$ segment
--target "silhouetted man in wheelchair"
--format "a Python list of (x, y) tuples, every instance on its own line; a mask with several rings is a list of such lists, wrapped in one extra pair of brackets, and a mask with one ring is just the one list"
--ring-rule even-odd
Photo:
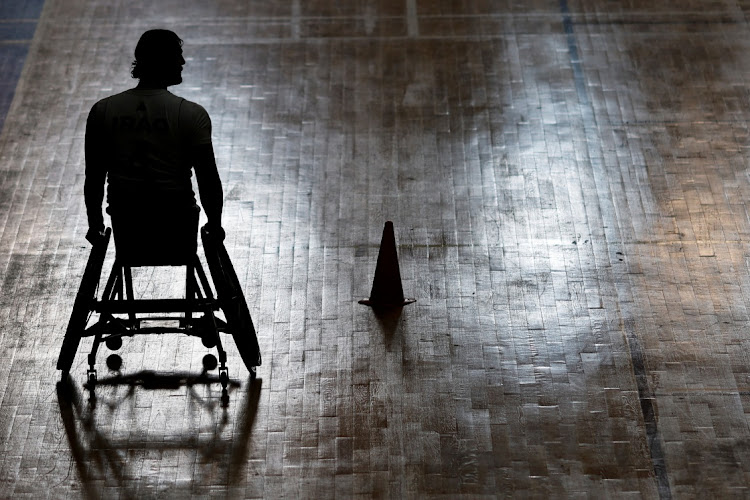
[[(87, 377), (92, 388), (96, 381), (96, 353), (102, 341), (112, 350), (119, 349), (122, 337), (136, 334), (175, 332), (201, 337), (205, 348), (218, 348), (223, 401), (228, 401), (227, 355), (222, 346), (219, 333), (230, 333), (252, 378), (262, 361), (256, 333), (242, 289), (223, 243), (224, 233), (221, 224), (223, 193), (211, 141), (211, 121), (204, 108), (169, 92), (167, 88), (182, 82), (182, 40), (169, 30), (151, 30), (144, 33), (136, 46), (132, 74), (139, 82), (136, 87), (97, 102), (90, 111), (86, 127), (85, 149), (86, 163), (84, 192), (89, 226), (86, 238), (93, 246), (71, 314), (57, 363), (64, 376), (71, 370), (81, 338), (94, 336)], [(138, 300), (133, 295), (131, 268), (142, 266), (186, 266), (185, 299)], [(115, 242), (116, 258), (101, 299), (96, 301), (97, 288), (111, 233), (105, 228), (102, 210), (105, 182), (107, 186), (107, 211), (110, 215)], [(197, 254), (199, 212), (191, 182), (193, 168), (196, 174), (200, 198), (208, 220), (200, 234), (216, 292), (215, 298)], [(151, 318), (155, 320), (178, 320), (177, 325), (156, 327), (142, 326), (140, 313), (181, 313), (183, 315)], [(213, 370), (217, 364), (215, 357), (207, 355), (204, 359), (204, 370)], [(99, 321), (88, 327), (91, 312), (99, 312)], [(119, 363), (107, 362), (111, 370), (119, 370)], [(225, 320), (215, 317), (222, 310)]]
[(107, 211), (111, 216), (118, 258), (125, 253), (132, 265), (154, 265), (177, 264), (195, 255), (199, 208), (192, 187), (191, 174), (195, 170), (201, 203), (208, 219), (205, 229), (207, 233), (221, 241), (225, 235), (221, 223), (223, 192), (216, 165), (211, 139), (211, 123), (208, 113), (200, 105), (174, 95), (166, 89), (182, 82), (181, 72), (185, 61), (182, 54), (182, 41), (174, 32), (167, 30), (150, 30), (143, 34), (137, 44), (131, 75), (140, 81), (136, 87), (98, 102), (91, 108), (86, 125), (85, 150), (86, 165), (84, 190), (89, 228), (85, 238), (94, 245), (103, 238), (105, 226), (102, 213), (105, 179), (107, 183)]

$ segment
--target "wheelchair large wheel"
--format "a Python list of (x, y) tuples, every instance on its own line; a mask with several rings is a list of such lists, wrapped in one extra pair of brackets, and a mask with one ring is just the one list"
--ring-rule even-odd
[(233, 266), (222, 242), (211, 237), (204, 228), (201, 233), (203, 244), (210, 273), (217, 291), (217, 299), (227, 319), (227, 325), (245, 365), (251, 374), (255, 374), (255, 368), (261, 365), (262, 361), (256, 333), (245, 297)]
[(85, 330), (92, 304), (96, 299), (96, 293), (111, 233), (111, 229), (107, 227), (104, 237), (92, 248), (74, 303), (68, 325), (62, 344), (56, 368), (67, 374), (71, 368), (82, 336)]
[(261, 357), (256, 332), (245, 298), (240, 289), (236, 287), (236, 292), (228, 302), (224, 310), (229, 328), (239, 352), (247, 369), (253, 374), (256, 367), (261, 365)]

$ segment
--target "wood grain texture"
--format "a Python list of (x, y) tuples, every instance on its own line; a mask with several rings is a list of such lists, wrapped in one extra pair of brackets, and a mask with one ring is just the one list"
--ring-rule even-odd
[[(748, 328), (750, 322), (748, 128), (748, 5), (744, 2), (604, 2), (600, 0), (516, 2), (408, 0), (352, 1), (201, 1), (47, 0), (0, 136), (0, 494), (1, 498), (495, 498), (661, 498), (746, 498), (750, 475)], [(253, 384), (230, 337), (226, 340), (232, 401), (222, 409), (218, 384), (171, 387), (101, 385), (95, 407), (84, 387), (88, 343), (84, 341), (65, 385), (53, 368), (88, 253), (83, 195), (83, 135), (87, 111), (96, 100), (133, 85), (128, 72), (137, 36), (156, 25), (172, 28), (185, 40), (185, 81), (172, 92), (202, 104), (212, 116), (214, 144), (225, 194), (226, 243), (255, 320), (264, 361)], [(125, 342), (123, 373), (199, 373), (205, 349), (197, 339), (154, 335)], [(418, 301), (399, 310), (377, 311), (356, 303), (370, 293), (383, 225), (393, 220), (404, 293)], [(182, 274), (145, 269), (134, 274), (137, 297), (182, 293)], [(100, 355), (100, 378), (109, 375)]]

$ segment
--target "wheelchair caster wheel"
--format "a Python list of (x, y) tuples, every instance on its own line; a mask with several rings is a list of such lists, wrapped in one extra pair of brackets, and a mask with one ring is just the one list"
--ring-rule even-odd
[(106, 362), (107, 367), (112, 371), (115, 372), (119, 371), (122, 366), (123, 359), (119, 355), (113, 354), (108, 356)]
[(95, 371), (90, 371), (87, 376), (88, 385), (92, 387), (96, 384), (97, 380), (97, 376)]
[(220, 372), (219, 377), (220, 383), (225, 391), (229, 381), (228, 373), (225, 368), (224, 370)]
[(202, 344), (207, 348), (211, 349), (215, 347), (217, 343), (215, 336), (216, 335), (206, 334), (201, 337)]
[(218, 365), (217, 359), (214, 355), (210, 354), (206, 354), (203, 358), (202, 363), (205, 370), (208, 371), (214, 370)]
[(114, 351), (115, 351), (119, 350), (122, 346), (123, 342), (121, 337), (111, 337), (106, 339), (105, 343), (108, 349)]

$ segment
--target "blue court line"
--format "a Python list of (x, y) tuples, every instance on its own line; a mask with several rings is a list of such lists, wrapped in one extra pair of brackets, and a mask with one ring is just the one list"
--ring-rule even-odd
[[(655, 403), (656, 398), (648, 383), (644, 352), (637, 335), (633, 319), (625, 318), (623, 323), (638, 392), (646, 433), (647, 441), (660, 499), (664, 500), (672, 498), (665, 458), (662, 446), (662, 439), (658, 428)], [(595, 135), (596, 127), (593, 108), (587, 92), (583, 67), (581, 62), (572, 19), (566, 0), (559, 0), (561, 14), (577, 96), (580, 104), (585, 132), (587, 137), (587, 143), (595, 143), (589, 140), (597, 141)]]
[(44, 4), (44, 0), (1, 0), (0, 5), (0, 132), (2, 129), (18, 83)]

